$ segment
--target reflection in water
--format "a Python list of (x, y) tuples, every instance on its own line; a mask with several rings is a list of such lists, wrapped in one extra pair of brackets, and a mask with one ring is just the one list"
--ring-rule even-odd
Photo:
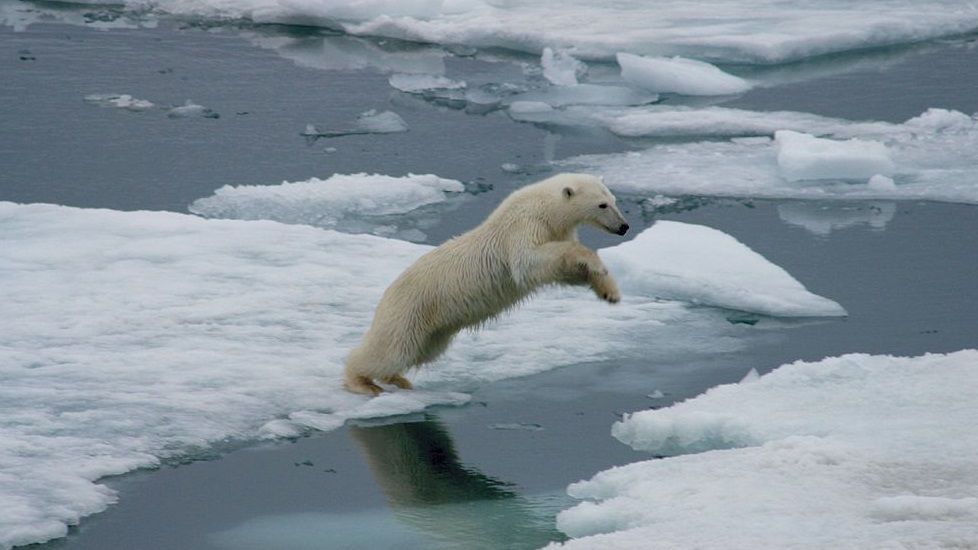
[(423, 422), (403, 423), (372, 427), (351, 427), (349, 431), (365, 453), (367, 461), (397, 518), (447, 548), (491, 549), (537, 548), (552, 540), (563, 540), (563, 536), (556, 530), (553, 515), (567, 503), (556, 497), (549, 503), (533, 503), (511, 490), (506, 484), (464, 466), (459, 460), (450, 437), (438, 421), (428, 420)]
[(851, 203), (796, 202), (782, 203), (777, 206), (778, 214), (781, 220), (789, 224), (801, 227), (816, 235), (827, 236), (834, 230), (838, 230), (866, 223), (874, 230), (883, 230), (896, 214), (896, 204), (892, 202), (870, 201), (869, 202)]

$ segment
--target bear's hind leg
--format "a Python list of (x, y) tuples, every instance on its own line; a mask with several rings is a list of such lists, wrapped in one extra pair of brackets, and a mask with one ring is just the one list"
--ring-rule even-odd
[(376, 396), (383, 392), (383, 388), (378, 385), (368, 376), (356, 375), (350, 375), (348, 374), (345, 380), (344, 386), (349, 391), (362, 394)]
[(382, 382), (393, 385), (399, 388), (409, 390), (414, 388), (411, 382), (401, 375), (391, 375), (393, 376), (388, 376), (382, 379)]

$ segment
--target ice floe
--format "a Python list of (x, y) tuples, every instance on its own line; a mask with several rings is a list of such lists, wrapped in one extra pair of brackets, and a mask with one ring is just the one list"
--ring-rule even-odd
[(385, 134), (406, 132), (409, 128), (405, 121), (396, 113), (392, 111), (379, 111), (372, 109), (361, 113), (347, 128), (323, 129), (314, 124), (307, 124), (305, 128), (301, 134), (311, 141), (321, 138), (330, 138), (361, 134)]
[(136, 98), (128, 94), (91, 94), (84, 97), (86, 101), (104, 106), (113, 107), (134, 111), (143, 111), (155, 108), (157, 106), (150, 101)]
[(569, 487), (570, 495), (587, 501), (558, 515), (558, 527), (574, 538), (566, 548), (672, 548), (929, 548), (974, 546), (978, 526), (978, 441), (972, 428), (975, 411), (973, 397), (978, 391), (978, 350), (967, 350), (946, 354), (930, 354), (912, 358), (853, 354), (811, 363), (793, 362), (759, 378), (713, 388), (702, 395), (665, 409), (629, 414), (611, 430), (614, 436), (635, 448), (671, 458), (639, 462), (607, 470)]
[(413, 241), (424, 241), (426, 236), (423, 230), (438, 219), (436, 214), (421, 207), (444, 203), (454, 195), (466, 190), (461, 182), (432, 175), (409, 175), (401, 177), (361, 173), (348, 175), (338, 174), (324, 180), (316, 178), (298, 182), (284, 182), (280, 185), (262, 186), (253, 185), (225, 186), (216, 190), (212, 196), (197, 200), (188, 207), (191, 212), (209, 218), (256, 220), (266, 219), (287, 223), (305, 224), (352, 233), (367, 233)]
[[(978, 118), (953, 111), (934, 108), (901, 124), (874, 122), (851, 122), (799, 114), (768, 114), (708, 109), (707, 121), (718, 116), (728, 119), (725, 130), (755, 134), (766, 129), (776, 131), (779, 139), (756, 138), (655, 145), (645, 150), (614, 154), (581, 156), (560, 161), (557, 165), (602, 174), (609, 186), (618, 191), (639, 194), (702, 195), (777, 198), (828, 199), (919, 199), (978, 204)], [(657, 120), (658, 114), (650, 111), (645, 120), (632, 126), (671, 132), (701, 128), (700, 111), (692, 110), (669, 114)], [(783, 129), (822, 136), (818, 139), (777, 131)], [(873, 176), (878, 175), (893, 179), (893, 185)], [(786, 122), (794, 122), (788, 128), (775, 128)], [(816, 180), (798, 182), (797, 178)], [(743, 113), (742, 122), (735, 120)]]
[(618, 53), (617, 58), (623, 80), (656, 93), (664, 92), (695, 96), (727, 95), (743, 93), (753, 87), (748, 81), (723, 71), (711, 64), (700, 61), (678, 57), (667, 58), (657, 57), (646, 57), (625, 53)]
[(174, 107), (167, 111), (167, 116), (171, 118), (187, 118), (191, 117), (214, 118), (220, 118), (219, 114), (211, 109), (195, 103), (191, 100), (186, 100), (182, 106)]
[[(485, 330), (461, 334), (442, 362), (416, 376), (417, 392), (396, 392), (371, 400), (341, 390), (342, 359), (364, 332), (381, 293), (399, 272), (431, 247), (396, 240), (265, 221), (215, 220), (168, 212), (133, 212), (0, 203), (0, 296), (5, 314), (0, 321), (0, 528), (0, 548), (64, 536), (66, 526), (115, 502), (114, 492), (95, 482), (101, 477), (223, 449), (237, 441), (300, 435), (310, 428), (333, 429), (348, 419), (414, 412), (432, 404), (464, 404), (467, 391), (482, 383), (610, 357), (648, 357), (643, 343), (652, 338), (663, 343), (655, 352), (684, 357), (732, 352), (742, 346), (751, 329), (729, 324), (715, 312), (651, 298), (624, 282), (625, 299), (612, 308), (583, 289), (548, 290)], [(646, 268), (643, 259), (616, 264), (626, 282)]]
[(794, 201), (792, 202), (782, 202), (777, 205), (778, 217), (786, 223), (803, 228), (816, 235), (827, 236), (833, 231), (864, 224), (881, 231), (893, 219), (897, 211), (896, 203), (885, 201), (866, 201), (857, 203), (810, 201), (805, 202)]
[(601, 257), (623, 286), (641, 294), (673, 299), (678, 298), (695, 303), (775, 316), (841, 316), (847, 313), (838, 303), (810, 292), (788, 273), (727, 234), (709, 227), (670, 221), (660, 221), (628, 242), (601, 250)]

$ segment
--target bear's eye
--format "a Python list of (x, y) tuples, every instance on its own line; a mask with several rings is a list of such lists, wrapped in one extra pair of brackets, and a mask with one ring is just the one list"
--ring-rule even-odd
[(600, 205), (599, 203), (599, 208), (604, 209), (606, 209), (608, 207), (608, 203), (601, 203)]

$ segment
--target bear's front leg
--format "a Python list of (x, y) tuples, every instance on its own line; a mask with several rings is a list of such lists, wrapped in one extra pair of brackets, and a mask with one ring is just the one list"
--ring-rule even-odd
[(576, 259), (577, 269), (581, 271), (585, 281), (586, 281), (598, 297), (612, 304), (620, 302), (621, 296), (617, 283), (611, 275), (606, 267), (594, 251), (581, 246), (588, 254), (579, 254)]
[(556, 283), (575, 285), (587, 284), (602, 299), (612, 303), (619, 303), (621, 296), (617, 284), (606, 267), (594, 251), (577, 242), (564, 241), (547, 243), (536, 248), (525, 271), (535, 286)]

